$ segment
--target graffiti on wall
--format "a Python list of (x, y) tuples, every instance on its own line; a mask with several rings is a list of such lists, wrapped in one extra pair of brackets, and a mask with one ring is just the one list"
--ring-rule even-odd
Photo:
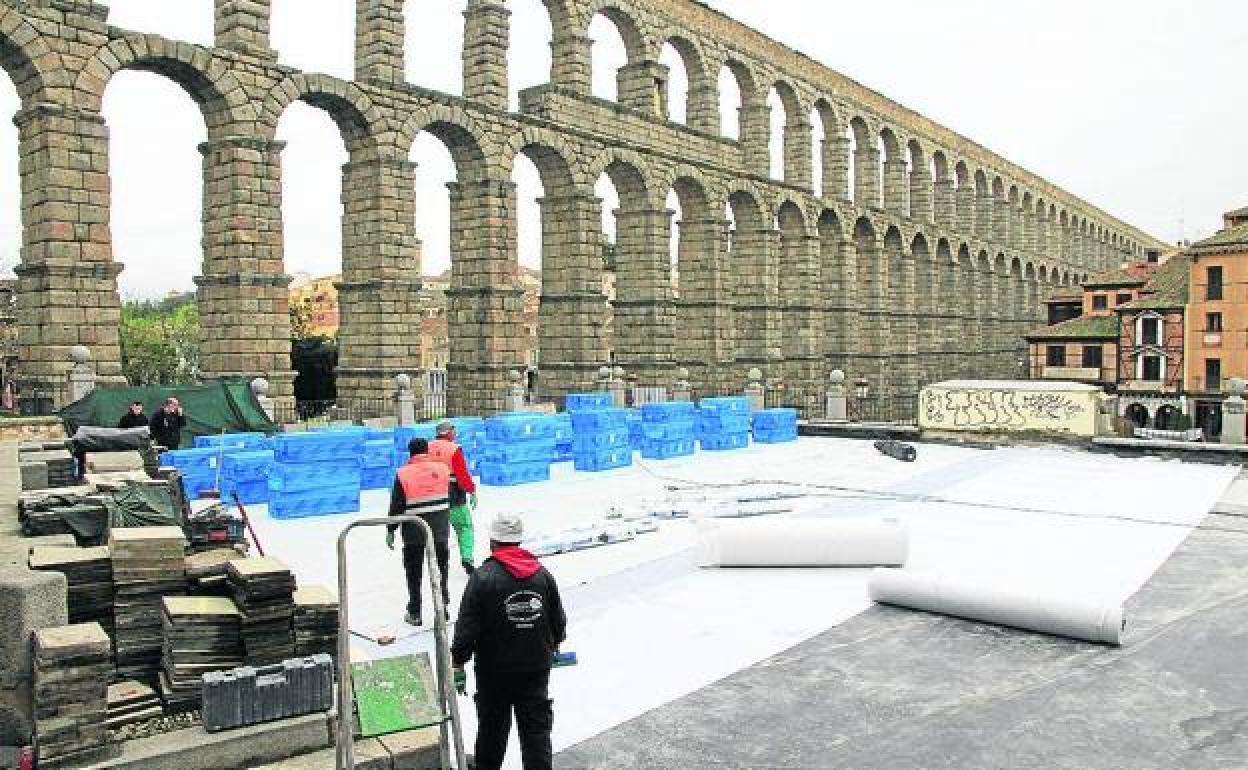
[(1001, 390), (985, 388), (965, 389), (928, 388), (923, 391), (921, 407), (925, 425), (966, 430), (1025, 430), (1029, 429), (1068, 430), (1065, 426), (1089, 413), (1089, 406), (1085, 393), (1074, 394), (1057, 391), (1035, 391)]

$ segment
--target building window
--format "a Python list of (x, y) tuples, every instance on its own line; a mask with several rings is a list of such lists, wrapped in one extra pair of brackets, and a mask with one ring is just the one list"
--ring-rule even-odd
[(1206, 322), (1206, 331), (1211, 332), (1222, 332), (1222, 313), (1218, 312), (1207, 313)]
[(1102, 366), (1103, 360), (1103, 348), (1099, 345), (1085, 345), (1082, 350), (1082, 364), (1083, 368), (1091, 368), (1099, 370)]
[(1223, 270), (1221, 266), (1211, 266), (1206, 269), (1207, 285), (1206, 300), (1223, 300)]
[(1140, 323), (1140, 338), (1137, 344), (1144, 345), (1157, 345), (1161, 344), (1160, 336), (1160, 319), (1153, 317), (1143, 317)]
[(1205, 389), (1212, 392), (1221, 390), (1221, 364), (1220, 359), (1207, 359), (1205, 362)]
[(1046, 351), (1046, 365), (1050, 367), (1064, 367), (1066, 364), (1066, 349), (1064, 345), (1048, 345)]
[(1107, 296), (1099, 294), (1092, 297), (1092, 308), (1095, 310), (1103, 310), (1107, 309)]
[(1131, 295), (1126, 293), (1119, 293), (1116, 297), (1116, 305), (1123, 305), (1129, 303), (1131, 300)]
[(1141, 379), (1145, 381), (1153, 382), (1162, 381), (1163, 358), (1159, 356), (1146, 356), (1142, 358), (1141, 375)]

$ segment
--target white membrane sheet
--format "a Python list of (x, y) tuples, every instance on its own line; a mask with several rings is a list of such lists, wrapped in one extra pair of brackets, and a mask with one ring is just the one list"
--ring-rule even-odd
[[(556, 466), (550, 482), (511, 488), (483, 488), (475, 522), (478, 562), (485, 556), (489, 518), (503, 510), (524, 514), (530, 533), (552, 532), (601, 518), (614, 506), (637, 512), (645, 501), (675, 501), (696, 516), (752, 504), (738, 499), (804, 492), (812, 496), (783, 501), (789, 518), (897, 518), (909, 533), (907, 568), (934, 571), (959, 579), (990, 580), (1003, 590), (1078, 594), (1120, 604), (1140, 586), (1207, 513), (1239, 469), (1150, 459), (1128, 459), (1050, 448), (974, 449), (920, 444), (915, 463), (900, 463), (875, 451), (870, 442), (804, 438), (796, 443), (698, 455), (597, 474), (574, 473), (568, 465)], [(577, 651), (581, 665), (552, 672), (556, 751), (574, 744), (787, 649), (868, 608), (868, 569), (698, 569), (695, 560), (695, 524), (677, 519), (634, 541), (543, 559), (560, 584), (570, 616), (567, 650)], [(404, 635), (405, 589), (399, 553), (385, 550), (382, 530), (354, 533), (349, 550), (353, 628), (370, 634), (384, 628)], [(303, 584), (336, 585), (335, 538), (352, 515), (288, 521), (273, 521), (262, 506), (250, 509), (265, 549), (288, 563)], [(430, 635), (418, 632), (386, 648), (359, 641), (356, 655), (382, 657), (427, 648)], [(363, 515), (384, 515), (389, 491), (365, 493)], [(452, 604), (456, 606), (466, 578), (453, 559), (451, 573)], [(462, 700), (469, 747), (474, 733), (471, 699)], [(667, 493), (674, 479), (715, 486)], [(520, 767), (514, 737), (507, 766)], [(749, 480), (763, 482), (744, 487), (721, 486)]]

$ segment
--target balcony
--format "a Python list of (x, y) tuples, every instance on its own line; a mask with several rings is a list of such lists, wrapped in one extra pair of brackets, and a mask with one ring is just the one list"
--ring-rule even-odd
[(1204, 347), (1220, 347), (1222, 342), (1222, 332), (1205, 332), (1202, 339)]
[(1118, 388), (1119, 392), (1126, 393), (1158, 393), (1177, 392), (1178, 388), (1176, 384), (1168, 383), (1162, 380), (1131, 379), (1119, 383)]
[(1070, 380), (1088, 382), (1098, 382), (1101, 377), (1101, 370), (1097, 368), (1047, 366), (1042, 370), (1041, 379)]

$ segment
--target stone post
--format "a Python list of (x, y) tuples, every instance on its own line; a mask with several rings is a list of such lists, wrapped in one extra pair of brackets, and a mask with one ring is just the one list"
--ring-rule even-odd
[(75, 402), (85, 397), (94, 389), (96, 381), (96, 372), (91, 360), (90, 350), (84, 345), (77, 345), (70, 349), (69, 355), (72, 365), (68, 375), (68, 386), (69, 402)]
[(625, 407), (627, 404), (627, 382), (625, 378), (625, 372), (622, 367), (616, 366), (611, 372), (612, 375), (608, 389), (612, 397), (612, 402), (615, 407)]
[(848, 188), (851, 140), (846, 135), (826, 136), (822, 141), (821, 159), (823, 168), (822, 190), (818, 191), (823, 199), (829, 202), (847, 200), (852, 192)]
[(686, 218), (679, 223), (680, 236), (678, 249), (679, 297), (676, 303), (675, 333), (679, 335), (682, 355), (680, 362), (693, 368), (696, 382), (705, 385), (722, 377), (724, 364), (732, 359), (734, 351), (734, 305), (731, 289), (731, 273), (727, 257), (727, 242), (728, 222), (721, 218), (694, 219)]
[(415, 396), (410, 376), (406, 374), (399, 374), (394, 377), (395, 389), (394, 399), (396, 407), (396, 417), (399, 425), (407, 425), (414, 424), (416, 420)]
[(585, 35), (576, 33), (557, 24), (551, 44), (552, 52), (552, 64), (551, 79), (554, 86), (582, 97), (589, 97), (591, 90), (591, 59), (592, 39)]
[(906, 177), (906, 163), (899, 158), (888, 158), (884, 165), (884, 196), (885, 210), (898, 217), (904, 218), (909, 216), (908, 196), (909, 192)]
[(274, 420), (274, 414), (275, 400), (268, 395), (270, 387), (268, 380), (262, 377), (257, 377), (251, 381), (250, 386), (251, 391), (257, 402), (269, 418), (270, 420)]
[(465, 27), (463, 52), (463, 93), (466, 100), (498, 110), (506, 110), (509, 106), (509, 87), (507, 63), (507, 52), (509, 44), (509, 18), (511, 14), (502, 0), (470, 0), (464, 13)]
[(957, 213), (956, 190), (952, 179), (947, 177), (937, 181), (934, 188), (933, 211), (934, 221), (940, 228), (953, 231), (956, 227)]
[(879, 210), (882, 206), (879, 163), (880, 153), (878, 148), (867, 145), (861, 145), (855, 149), (853, 161), (855, 173), (854, 178), (854, 201), (859, 208)]
[(799, 116), (786, 116), (788, 121), (783, 130), (784, 143), (783, 162), (784, 180), (786, 184), (809, 190), (813, 188), (813, 129), (810, 121)]
[(668, 67), (657, 61), (640, 61), (622, 66), (617, 72), (617, 100), (620, 104), (657, 117), (667, 118), (669, 72)]
[(702, 82), (689, 84), (686, 118), (687, 125), (691, 130), (717, 137), (720, 135), (721, 122), (719, 110), (719, 92), (716, 84), (709, 79)]
[(1098, 410), (1097, 414), (1096, 435), (1101, 436), (1116, 436), (1116, 420), (1118, 412), (1118, 398), (1102, 392), (1097, 398), (1097, 404)]
[(405, 82), (404, 42), (405, 32), (403, 9), (404, 0), (356, 0), (357, 4), (355, 38), (355, 76), (357, 81), (391, 85)]
[(845, 422), (847, 418), (847, 398), (845, 384), (845, 373), (838, 369), (831, 372), (829, 376), (829, 383), (825, 398), (825, 416), (829, 421), (838, 422)]
[(514, 369), (508, 372), (508, 384), (506, 388), (504, 408), (508, 411), (514, 412), (523, 410), (526, 405), (526, 390), (521, 372)]
[(682, 367), (677, 370), (676, 380), (673, 385), (672, 394), (672, 400), (675, 401), (687, 402), (692, 400), (692, 390), (691, 385), (688, 379), (690, 373), (687, 368)]
[(59, 572), (27, 569), (27, 548), (23, 546), (13, 551), (21, 553), (18, 563), (0, 562), (0, 616), (5, 619), (0, 625), (0, 746), (27, 745), (33, 733), (34, 702), (32, 688), (32, 633), (38, 629), (62, 626), (67, 623), (67, 582), (64, 574)]
[(934, 212), (933, 181), (929, 170), (924, 167), (916, 167), (911, 170), (909, 176), (910, 206), (910, 216), (913, 220), (924, 223), (934, 223), (935, 219)]
[(772, 227), (747, 229), (739, 222), (733, 239), (732, 254), (735, 271), (735, 313), (736, 362), (763, 366), (781, 358), (780, 329), (780, 313), (778, 303), (778, 272), (771, 261), (780, 253), (780, 232)]
[(956, 214), (956, 229), (959, 234), (969, 238), (975, 236), (976, 226), (976, 194), (975, 189), (970, 180), (960, 181), (954, 195)]
[(606, 365), (598, 369), (596, 384), (596, 390), (603, 392), (611, 392), (612, 382), (612, 369)]
[(1243, 396), (1247, 382), (1240, 378), (1231, 378), (1228, 382), (1228, 387), (1230, 394), (1222, 403), (1222, 418), (1221, 443), (1241, 445), (1247, 443), (1245, 416), (1245, 400)]
[(214, 35), (216, 47), (255, 57), (274, 61), (278, 55), (271, 47), (270, 36), (271, 0), (214, 0)]
[(616, 297), (612, 304), (614, 315), (612, 330), (616, 359), (638, 378), (643, 386), (661, 385), (675, 363), (674, 350), (676, 346), (674, 334), (675, 308), (670, 271), (669, 246), (672, 211), (665, 209), (632, 211), (625, 209), (616, 212), (617, 242)]
[(759, 411), (765, 408), (765, 399), (766, 389), (762, 381), (763, 377), (762, 371), (759, 368), (755, 367), (749, 370), (747, 374), (747, 383), (744, 389), (744, 394), (749, 401), (750, 405), (751, 411)]
[(740, 109), (741, 121), (740, 137), (743, 153), (743, 161), (746, 168), (750, 173), (766, 178), (770, 178), (770, 120), (771, 110), (764, 97), (743, 95), (743, 105)]

